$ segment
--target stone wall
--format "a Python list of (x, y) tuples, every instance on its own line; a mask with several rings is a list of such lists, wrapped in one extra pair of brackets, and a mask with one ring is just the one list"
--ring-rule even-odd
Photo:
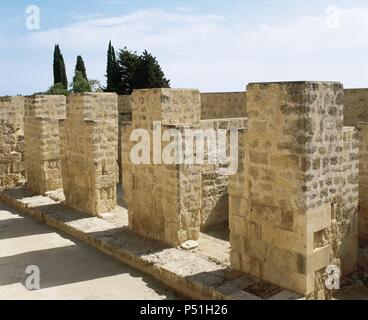
[[(223, 228), (228, 228), (229, 212), (228, 178), (229, 178), (227, 171), (229, 167), (229, 161), (219, 162), (212, 164), (208, 163), (202, 166), (201, 170), (202, 172), (202, 198), (201, 221), (201, 230), (205, 231), (212, 228), (222, 227)], [(220, 148), (225, 148), (224, 152), (230, 157), (230, 148), (229, 134), (231, 130), (240, 130), (246, 127), (247, 123), (247, 118), (233, 118), (231, 119), (207, 120), (201, 120), (201, 126), (202, 130), (213, 129), (217, 134), (219, 130), (227, 130), (227, 145), (222, 145), (218, 144), (218, 154), (222, 154)], [(205, 155), (206, 162), (208, 162), (208, 144), (206, 144)]]
[(27, 189), (38, 194), (42, 194), (62, 187), (61, 174), (59, 121), (65, 118), (65, 96), (33, 95), (35, 96), (26, 97), (25, 102), (24, 133), (25, 131), (25, 162), (27, 173)]
[[(233, 268), (252, 274), (262, 279), (302, 294), (316, 298), (325, 298), (325, 288), (324, 283), (326, 267), (332, 263), (338, 264), (338, 232), (339, 216), (334, 209), (337, 202), (343, 197), (352, 202), (346, 206), (353, 208), (356, 200), (355, 179), (346, 188), (351, 190), (352, 197), (342, 194), (343, 184), (340, 179), (342, 166), (346, 165), (346, 176), (349, 176), (349, 168), (357, 164), (344, 159), (344, 152), (354, 153), (356, 149), (348, 149), (348, 145), (353, 142), (347, 130), (345, 134), (347, 142), (344, 151), (343, 136), (343, 86), (335, 83), (320, 83), (298, 82), (287, 83), (250, 84), (247, 91), (247, 106), (249, 117), (249, 132), (243, 133), (241, 145), (243, 171), (229, 181), (231, 242), (232, 246), (231, 260)], [(354, 220), (355, 209), (344, 211), (347, 221)], [(345, 235), (341, 235), (339, 240), (344, 241)]]
[(247, 117), (246, 104), (246, 92), (231, 92), (227, 93), (201, 93), (201, 120), (209, 119), (236, 118)]
[(118, 104), (119, 122), (119, 126), (118, 147), (118, 155), (119, 177), (119, 182), (121, 182), (122, 176), (122, 170), (121, 166), (122, 162), (121, 155), (122, 150), (121, 149), (121, 137), (120, 133), (122, 127), (125, 122), (131, 122), (132, 118), (132, 110), (131, 99), (131, 95), (119, 95), (118, 98)]
[[(198, 240), (200, 229), (201, 194), (201, 174), (200, 167), (193, 165), (168, 165), (160, 162), (161, 156), (155, 157), (153, 151), (150, 152), (150, 163), (136, 164), (132, 163), (130, 153), (135, 142), (129, 141), (133, 129), (144, 129), (149, 134), (148, 140), (143, 146), (153, 149), (153, 121), (160, 121), (162, 133), (169, 129), (176, 129), (180, 131), (185, 139), (185, 129), (192, 128), (200, 126), (200, 93), (195, 90), (150, 89), (134, 91), (132, 99), (133, 115), (132, 124), (123, 125), (122, 132), (123, 142), (122, 146), (123, 154), (123, 180), (124, 198), (128, 205), (129, 225), (132, 230), (148, 237), (176, 246), (188, 240)], [(168, 142), (156, 148), (159, 153), (165, 149)]]
[(84, 94), (70, 94), (67, 99), (67, 119), (61, 122), (62, 168), (63, 185), (66, 202), (69, 206), (92, 215), (97, 215), (113, 210), (116, 206), (117, 201), (116, 194), (116, 186), (118, 182), (117, 152), (118, 146), (118, 116), (117, 95), (105, 93), (88, 93)]
[(0, 154), (0, 189), (10, 189), (25, 181), (26, 175), (24, 165), (24, 126), (23, 122), (24, 110), (24, 97), (0, 97), (0, 139), (1, 143)]
[(358, 121), (368, 121), (368, 89), (345, 89), (344, 92), (344, 126), (357, 126)]
[(340, 181), (340, 188), (339, 193), (342, 198), (336, 197), (333, 204), (332, 217), (333, 222), (336, 226), (335, 252), (337, 257), (341, 260), (341, 267), (343, 275), (347, 275), (355, 270), (358, 262), (358, 213), (359, 191), (359, 141), (357, 129), (354, 127), (344, 127), (343, 134), (343, 153), (340, 162), (340, 168), (341, 172)]
[(358, 122), (359, 140), (359, 198), (359, 238), (363, 245), (368, 243), (368, 122)]

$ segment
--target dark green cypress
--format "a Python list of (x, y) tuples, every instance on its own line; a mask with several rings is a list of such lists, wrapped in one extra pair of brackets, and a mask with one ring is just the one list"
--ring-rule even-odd
[(86, 80), (88, 81), (88, 79), (85, 64), (83, 60), (82, 56), (79, 55), (77, 58), (76, 66), (75, 68), (75, 72), (76, 74), (78, 70)]
[(54, 84), (62, 84), (67, 91), (68, 88), (68, 84), (64, 59), (60, 49), (59, 44), (55, 45), (54, 56), (53, 66), (54, 80)]
[(136, 79), (135, 89), (160, 88), (170, 88), (170, 80), (166, 79), (163, 71), (156, 58), (145, 50), (140, 57), (136, 72), (137, 80)]
[(115, 50), (110, 40), (107, 55), (107, 69), (106, 71), (107, 85), (105, 89), (106, 92), (118, 92), (118, 88), (121, 81), (121, 77), (119, 67), (116, 58)]

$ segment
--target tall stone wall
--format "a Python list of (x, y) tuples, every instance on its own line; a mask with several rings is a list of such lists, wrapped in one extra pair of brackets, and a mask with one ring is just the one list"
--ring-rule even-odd
[(236, 118), (247, 117), (246, 104), (246, 92), (231, 92), (227, 93), (201, 93), (201, 120), (209, 119)]
[[(335, 210), (336, 204), (342, 197), (350, 198), (347, 194), (342, 195), (343, 185), (341, 181), (341, 166), (355, 166), (356, 162), (344, 161), (343, 126), (343, 86), (335, 83), (321, 83), (297, 82), (286, 83), (250, 84), (247, 91), (247, 105), (249, 117), (249, 132), (242, 134), (241, 144), (243, 172), (231, 178), (229, 183), (231, 244), (232, 248), (231, 259), (233, 267), (280, 286), (314, 298), (325, 298), (325, 268), (332, 263), (338, 263), (337, 258), (341, 252), (337, 252), (339, 236), (337, 232), (339, 215)], [(343, 212), (353, 216), (345, 219), (354, 221), (355, 210)], [(352, 204), (346, 207), (354, 207), (356, 193), (352, 190)], [(355, 179), (348, 188), (354, 189)], [(345, 146), (345, 152), (355, 152)], [(343, 243), (345, 235), (341, 235), (340, 239)], [(345, 172), (349, 178), (349, 168)], [(345, 137), (349, 140), (347, 131)]]
[(24, 124), (23, 120), (24, 114), (24, 97), (0, 97), (0, 140), (1, 144), (0, 153), (0, 189), (10, 189), (25, 181), (26, 175), (24, 165)]
[[(133, 115), (133, 123), (124, 125), (122, 129), (123, 171), (123, 181), (124, 197), (128, 205), (129, 225), (132, 230), (148, 237), (176, 246), (188, 240), (198, 240), (200, 229), (201, 193), (201, 171), (199, 166), (182, 164), (167, 165), (158, 161), (154, 162), (153, 146), (153, 121), (160, 121), (162, 133), (170, 129), (179, 130), (185, 140), (185, 129), (200, 127), (200, 93), (195, 90), (149, 89), (134, 91), (132, 99)], [(144, 147), (150, 148), (150, 163), (137, 164), (132, 162), (130, 157), (133, 146), (138, 143), (130, 140), (132, 130), (143, 129), (149, 135)], [(163, 152), (168, 142), (158, 146), (155, 150)], [(158, 160), (162, 159), (159, 155)]]
[(346, 275), (356, 270), (358, 259), (358, 213), (359, 191), (359, 141), (357, 129), (354, 127), (344, 127), (343, 134), (343, 153), (339, 162), (340, 170), (341, 170), (339, 196), (335, 197), (335, 201), (333, 204), (332, 216), (333, 222), (336, 226), (335, 252), (337, 257), (341, 260), (341, 266), (342, 274)]
[(121, 156), (122, 152), (121, 147), (121, 137), (120, 133), (123, 125), (126, 122), (131, 122), (132, 118), (132, 110), (131, 95), (119, 95), (118, 98), (118, 105), (119, 121), (119, 125), (118, 146), (118, 155), (119, 177), (119, 182), (121, 182), (122, 176), (122, 161)]
[(117, 152), (118, 148), (118, 116), (117, 95), (105, 93), (88, 93), (84, 94), (70, 94), (67, 99), (67, 117), (61, 124), (62, 166), (63, 187), (67, 204), (80, 211), (93, 215), (97, 215), (113, 210), (116, 206), (116, 186), (118, 182)]
[(358, 122), (359, 140), (359, 202), (359, 238), (363, 245), (368, 243), (368, 122)]
[(368, 121), (368, 89), (345, 89), (344, 92), (344, 126), (357, 126), (359, 121)]
[(33, 95), (35, 96), (26, 97), (25, 102), (24, 132), (25, 132), (25, 161), (27, 173), (27, 189), (35, 193), (42, 194), (62, 187), (61, 174), (60, 143), (59, 122), (65, 118), (65, 96)]

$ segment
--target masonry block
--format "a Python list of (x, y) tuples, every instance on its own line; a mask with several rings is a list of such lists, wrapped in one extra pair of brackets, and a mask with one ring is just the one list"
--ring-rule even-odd
[(118, 182), (117, 152), (118, 148), (118, 118), (117, 95), (104, 93), (88, 93), (84, 94), (70, 94), (67, 99), (67, 118), (61, 122), (62, 168), (63, 186), (66, 199), (66, 204), (78, 210), (95, 216), (113, 210), (116, 206), (116, 186)]
[(25, 98), (25, 115), (24, 119), (25, 145), (25, 155), (26, 159), (25, 163), (27, 172), (27, 189), (38, 194), (42, 194), (62, 187), (61, 174), (60, 139), (59, 122), (65, 118), (65, 96), (34, 95)]
[[(124, 197), (129, 207), (129, 225), (132, 230), (143, 235), (166, 243), (175, 246), (179, 245), (188, 240), (197, 240), (200, 232), (201, 194), (201, 166), (180, 164), (165, 164), (162, 160), (161, 154), (169, 142), (164, 142), (155, 148), (159, 155), (154, 162), (153, 142), (154, 138), (153, 127), (153, 122), (160, 121), (162, 133), (168, 130), (176, 129), (185, 140), (185, 129), (200, 128), (200, 93), (196, 90), (153, 89), (133, 91), (132, 99), (133, 121), (122, 126), (122, 160)], [(131, 133), (135, 130), (145, 130), (149, 137), (144, 147), (149, 148), (150, 162), (138, 164), (132, 162), (131, 155), (132, 148), (136, 143), (131, 141)], [(157, 140), (161, 140), (162, 135), (160, 133)]]
[[(234, 268), (249, 273), (280, 286), (316, 298), (325, 288), (324, 280), (326, 267), (341, 260), (341, 265), (350, 271), (356, 267), (356, 258), (353, 252), (356, 248), (357, 187), (356, 132), (348, 128), (343, 131), (343, 86), (337, 83), (303, 82), (292, 83), (257, 83), (249, 85), (247, 91), (247, 108), (249, 116), (249, 131), (244, 133), (240, 143), (242, 170), (229, 180), (230, 208), (230, 222), (232, 249), (231, 258)], [(239, 241), (233, 245), (233, 239)]]
[(9, 189), (14, 187), (21, 183), (25, 182), (26, 176), (24, 165), (24, 123), (23, 119), (24, 115), (24, 97), (0, 97), (0, 143), (2, 147), (0, 150), (0, 189)]

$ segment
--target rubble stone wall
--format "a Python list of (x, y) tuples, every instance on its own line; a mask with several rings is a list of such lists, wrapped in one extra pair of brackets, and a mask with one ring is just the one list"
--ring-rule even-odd
[(24, 164), (24, 123), (23, 119), (24, 115), (24, 97), (12, 97), (0, 97), (0, 166), (0, 190), (10, 189), (24, 182), (25, 182), (26, 176)]
[[(334, 218), (340, 219), (334, 209), (335, 203), (344, 196), (351, 202), (346, 206), (354, 208), (346, 214), (352, 215), (346, 220), (354, 220), (356, 194), (356, 180), (351, 181), (351, 185), (346, 188), (354, 195), (350, 198), (342, 193), (341, 166), (356, 166), (355, 158), (344, 160), (343, 127), (343, 89), (341, 84), (334, 83), (296, 82), (294, 83), (269, 83), (248, 85), (247, 94), (247, 106), (249, 118), (249, 131), (242, 134), (242, 167), (244, 171), (233, 177), (229, 183), (230, 203), (230, 221), (232, 252), (231, 259), (233, 268), (240, 270), (299, 293), (316, 298), (325, 298), (324, 276), (326, 267), (333, 263), (339, 264), (336, 243), (338, 239), (337, 229), (339, 221), (335, 222)], [(344, 148), (353, 154), (357, 150)], [(346, 132), (345, 136), (348, 141), (350, 133)], [(345, 174), (350, 177), (348, 167)]]

